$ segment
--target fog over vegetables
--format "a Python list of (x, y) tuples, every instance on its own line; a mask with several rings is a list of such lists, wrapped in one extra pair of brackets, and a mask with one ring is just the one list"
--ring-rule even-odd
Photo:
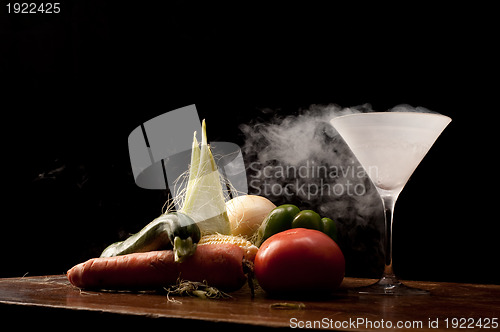
[[(348, 262), (347, 275), (372, 275), (376, 277), (383, 265), (383, 208), (378, 194), (367, 175), (342, 138), (329, 122), (332, 118), (348, 114), (374, 112), (369, 104), (345, 108), (333, 104), (328, 105), (314, 105), (293, 115), (283, 116), (275, 115), (271, 109), (264, 110), (263, 115), (269, 118), (239, 125), (246, 140), (242, 148), (247, 170), (249, 193), (265, 196), (276, 204), (293, 203), (303, 209), (314, 209), (323, 216), (333, 218), (339, 227), (339, 243)], [(405, 105), (399, 105), (388, 111), (409, 112), (432, 112), (424, 108)]]

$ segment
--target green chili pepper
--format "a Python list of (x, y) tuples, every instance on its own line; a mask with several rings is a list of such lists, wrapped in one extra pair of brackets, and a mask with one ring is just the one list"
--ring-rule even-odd
[(294, 218), (301, 210), (296, 206), (291, 204), (285, 204), (277, 207), (272, 210), (263, 222), (258, 231), (256, 245), (260, 246), (266, 239), (275, 234), (289, 229), (292, 227), (292, 222)]
[(313, 229), (323, 231), (323, 224), (320, 215), (314, 211), (310, 210), (303, 210), (296, 215), (293, 220), (291, 226), (293, 228), (302, 228)]
[(337, 235), (338, 233), (335, 221), (326, 217), (322, 218), (319, 214), (312, 210), (305, 210), (301, 211), (297, 206), (290, 204), (285, 204), (279, 206), (272, 210), (263, 222), (257, 233), (257, 239), (255, 243), (258, 247), (268, 238), (277, 233), (293, 228), (304, 228), (317, 230), (323, 232), (335, 241), (337, 241)]
[(337, 228), (335, 223), (336, 222), (331, 219), (325, 217), (321, 219), (321, 221), (323, 225), (323, 232), (335, 241), (337, 241)]
[(173, 246), (176, 261), (181, 261), (187, 257), (192, 255), (196, 250), (197, 244), (200, 240), (201, 236), (199, 228), (192, 218), (185, 214), (178, 212), (172, 212), (167, 214), (163, 214), (148, 224), (139, 232), (130, 236), (126, 240), (114, 243), (109, 246), (102, 252), (101, 257), (110, 257), (139, 252), (144, 252), (156, 250), (161, 250)]

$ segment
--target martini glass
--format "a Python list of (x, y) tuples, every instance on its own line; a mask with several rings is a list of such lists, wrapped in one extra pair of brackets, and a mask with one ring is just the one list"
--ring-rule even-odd
[(427, 291), (406, 286), (399, 281), (393, 272), (392, 259), (392, 236), (393, 214), (395, 203), (400, 193), (407, 181), (438, 137), (452, 119), (442, 115), (430, 113), (402, 112), (373, 112), (347, 115), (332, 119), (331, 123), (339, 133), (350, 148), (364, 169), (375, 186), (381, 198), (385, 212), (385, 266), (382, 278), (375, 284), (357, 289), (358, 293), (399, 295), (428, 294)]

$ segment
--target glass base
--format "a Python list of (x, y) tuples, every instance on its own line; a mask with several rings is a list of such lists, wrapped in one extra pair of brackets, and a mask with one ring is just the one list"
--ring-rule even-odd
[(349, 291), (351, 292), (361, 294), (389, 295), (396, 296), (419, 295), (430, 295), (430, 292), (426, 290), (410, 287), (405, 285), (399, 281), (396, 277), (392, 276), (383, 276), (377, 283), (367, 286), (354, 288)]

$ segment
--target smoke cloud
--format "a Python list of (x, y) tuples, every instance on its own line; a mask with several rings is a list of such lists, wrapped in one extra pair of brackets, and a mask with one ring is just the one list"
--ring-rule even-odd
[[(364, 170), (341, 137), (330, 123), (331, 118), (343, 115), (373, 111), (369, 104), (346, 108), (332, 104), (328, 105), (313, 105), (297, 114), (283, 117), (275, 115), (268, 109), (264, 110), (262, 116), (268, 119), (240, 125), (240, 129), (246, 138), (242, 150), (246, 164), (249, 194), (263, 195), (278, 205), (288, 203), (296, 204), (302, 209), (313, 209), (323, 216), (334, 219), (339, 227), (339, 243), (348, 261), (347, 273), (351, 275), (379, 277), (383, 264), (383, 243), (384, 221), (382, 204), (379, 195)], [(409, 105), (399, 105), (388, 111), (409, 112), (432, 112), (422, 107), (415, 108)]]

